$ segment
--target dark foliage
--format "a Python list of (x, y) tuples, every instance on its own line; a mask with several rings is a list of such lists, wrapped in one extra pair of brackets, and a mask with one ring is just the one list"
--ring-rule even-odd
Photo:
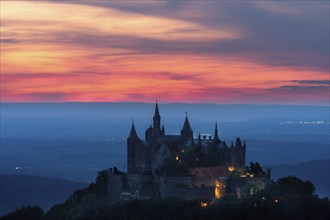
[(253, 163), (255, 162), (250, 162), (249, 165), (246, 170), (247, 170), (247, 172), (252, 174), (256, 176), (257, 176), (263, 173), (263, 171), (259, 163), (257, 162)]
[[(98, 196), (99, 191), (89, 187), (85, 189), (76, 191), (65, 203), (54, 206), (51, 210), (47, 212), (44, 218), (54, 220), (61, 219), (93, 219), (140, 220), (155, 220), (159, 219), (164, 220), (176, 219), (181, 220), (213, 220), (211, 219), (224, 220), (238, 219), (247, 220), (261, 220), (265, 219), (270, 220), (276, 219), (287, 220), (329, 220), (330, 212), (330, 203), (329, 199), (321, 199), (313, 193), (315, 189), (312, 183), (308, 181), (303, 181), (295, 177), (289, 176), (277, 181), (266, 188), (240, 201), (229, 197), (225, 197), (206, 207), (202, 208), (199, 204), (200, 201), (190, 201), (175, 199), (168, 199), (148, 200), (140, 201), (136, 200), (125, 202), (110, 203), (110, 201), (106, 194), (102, 196)], [(31, 213), (37, 213), (33, 219), (43, 219), (43, 211), (35, 207), (30, 208), (23, 208), (9, 215), (16, 218), (11, 218), (5, 217), (2, 219), (30, 219)], [(106, 173), (100, 172), (94, 186), (103, 186)]]
[(2, 217), (1, 220), (43, 220), (44, 218), (44, 212), (40, 207), (36, 206), (24, 206), (21, 208), (16, 210), (16, 211)]

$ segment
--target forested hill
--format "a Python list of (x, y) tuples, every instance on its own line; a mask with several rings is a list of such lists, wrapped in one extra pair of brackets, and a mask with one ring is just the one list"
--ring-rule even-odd
[(1, 218), (3, 220), (43, 220), (47, 219), (51, 220), (82, 219), (105, 219), (128, 220), (132, 219), (139, 220), (176, 219), (181, 220), (190, 220), (195, 219), (204, 220), (221, 219), (219, 220), (234, 219), (250, 220), (261, 219), (273, 220), (278, 219), (285, 220), (302, 220), (306, 219), (328, 220), (330, 215), (330, 202), (328, 198), (321, 199), (314, 193), (315, 189), (312, 183), (308, 181), (304, 181), (292, 176), (280, 179), (270, 185), (264, 190), (240, 200), (230, 197), (225, 197), (219, 200), (207, 203), (201, 203), (201, 201), (189, 201), (174, 199), (160, 199), (154, 198), (150, 200), (136, 200), (126, 201), (108, 197), (106, 172), (100, 172), (95, 182), (91, 184), (85, 189), (78, 190), (69, 197), (66, 201), (51, 208), (48, 212), (44, 213), (42, 209), (36, 206), (32, 206), (24, 207), (16, 211)]

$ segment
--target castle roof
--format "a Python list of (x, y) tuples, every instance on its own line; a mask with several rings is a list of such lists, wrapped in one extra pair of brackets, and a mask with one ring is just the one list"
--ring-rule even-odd
[(160, 115), (158, 106), (158, 102), (156, 100), (155, 112), (154, 117), (156, 117), (160, 118)]
[(135, 127), (134, 122), (132, 122), (132, 124), (130, 134), (128, 138), (131, 139), (138, 139), (138, 137)]
[(183, 131), (192, 131), (188, 118), (186, 113), (186, 115), (184, 123), (182, 130)]
[(216, 121), (215, 127), (214, 140), (214, 142), (218, 143), (220, 140), (218, 134), (217, 122)]
[(164, 140), (167, 141), (179, 141), (181, 137), (180, 135), (164, 135)]

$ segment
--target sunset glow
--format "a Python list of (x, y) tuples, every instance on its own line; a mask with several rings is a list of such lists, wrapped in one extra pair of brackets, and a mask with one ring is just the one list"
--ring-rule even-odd
[(153, 102), (157, 99), (163, 102), (225, 103), (280, 104), (306, 104), (329, 105), (329, 3), (320, 1), (298, 3), (292, 2), (206, 2), (144, 1), (124, 2), (72, 1), (59, 2), (1, 1), (1, 102), (103, 102), (132, 101)]

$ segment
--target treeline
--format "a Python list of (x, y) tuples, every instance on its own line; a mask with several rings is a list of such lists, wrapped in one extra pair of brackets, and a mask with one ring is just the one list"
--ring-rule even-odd
[(22, 219), (27, 220), (32, 219), (36, 220), (79, 219), (91, 219), (142, 220), (155, 220), (160, 219), (165, 220), (169, 219), (188, 220), (196, 219), (203, 220), (210, 220), (214, 219), (221, 220), (237, 219), (248, 220), (264, 219), (271, 220), (275, 219), (292, 220), (328, 220), (330, 216), (330, 202), (328, 198), (321, 199), (315, 193), (315, 189), (312, 183), (308, 181), (303, 181), (295, 177), (290, 176), (280, 179), (269, 186), (264, 190), (262, 190), (241, 200), (237, 200), (230, 197), (226, 197), (203, 206), (202, 207), (200, 201), (189, 201), (174, 199), (167, 199), (123, 202), (111, 203), (106, 195), (100, 197), (100, 191), (95, 189), (103, 184), (103, 178), (100, 178), (98, 184), (94, 183), (96, 188), (74, 193), (65, 203), (55, 206), (45, 214), (39, 207), (24, 207), (2, 218), (4, 220), (18, 220)]

